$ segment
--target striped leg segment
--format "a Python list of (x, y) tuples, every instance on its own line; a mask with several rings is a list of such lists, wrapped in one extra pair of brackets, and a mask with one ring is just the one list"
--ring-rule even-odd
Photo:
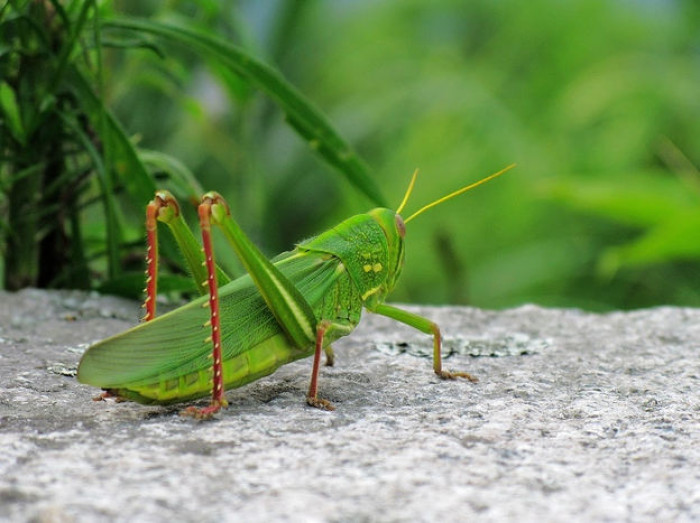
[(142, 321), (146, 322), (155, 318), (156, 310), (158, 264), (158, 248), (157, 225), (158, 220), (167, 222), (180, 217), (180, 211), (178, 203), (170, 193), (166, 191), (157, 191), (153, 200), (148, 204), (146, 212), (147, 252), (146, 287), (144, 291), (146, 296), (143, 306), (145, 310), (145, 314)]
[(145, 310), (145, 314), (141, 321), (147, 322), (151, 320), (155, 317), (156, 309), (157, 283), (158, 261), (157, 218), (162, 200), (157, 197), (147, 205), (146, 218), (147, 248), (146, 263), (146, 287), (144, 290), (146, 294), (145, 300), (142, 306)]
[(223, 371), (221, 343), (221, 331), (217, 274), (211, 235), (211, 221), (213, 200), (205, 195), (198, 209), (200, 222), (207, 275), (207, 284), (209, 291), (209, 301), (211, 336), (206, 340), (212, 342), (212, 358), (213, 376), (212, 399), (210, 406), (201, 409), (196, 407), (189, 407), (183, 411), (182, 415), (194, 417), (200, 419), (207, 419), (227, 405), (225, 397)]

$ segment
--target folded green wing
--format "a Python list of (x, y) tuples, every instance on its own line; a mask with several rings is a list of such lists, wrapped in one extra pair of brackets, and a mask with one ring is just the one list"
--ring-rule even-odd
[[(173, 378), (211, 366), (211, 343), (206, 341), (211, 328), (203, 326), (209, 318), (209, 309), (204, 307), (209, 297), (201, 297), (188, 304), (162, 316), (91, 346), (83, 356), (78, 369), (78, 378), (80, 382), (104, 388), (117, 388)], [(222, 326), (222, 345), (224, 361), (249, 349), (282, 331), (250, 278), (247, 274), (220, 288), (219, 294)], [(344, 274), (337, 259), (315, 253), (299, 253), (295, 251), (277, 257), (273, 262), (280, 270), (300, 291), (315, 312), (328, 288)]]

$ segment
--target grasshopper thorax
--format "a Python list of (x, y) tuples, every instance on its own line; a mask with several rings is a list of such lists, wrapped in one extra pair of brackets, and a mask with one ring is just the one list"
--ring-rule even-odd
[(372, 301), (381, 301), (393, 288), (402, 267), (404, 254), (403, 237), (405, 230), (402, 219), (392, 210), (385, 208), (377, 208), (365, 214), (360, 214), (347, 219), (329, 230), (316, 237), (299, 244), (298, 248), (303, 251), (313, 251), (333, 255), (339, 259), (358, 290), (363, 302)]

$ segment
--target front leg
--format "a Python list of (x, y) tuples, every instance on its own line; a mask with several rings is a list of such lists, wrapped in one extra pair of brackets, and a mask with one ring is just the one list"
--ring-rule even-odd
[(478, 382), (478, 378), (466, 372), (451, 372), (442, 369), (441, 352), (441, 333), (438, 325), (428, 319), (392, 306), (384, 304), (378, 304), (369, 311), (389, 317), (407, 325), (411, 326), (427, 334), (433, 334), (433, 364), (434, 372), (441, 378), (446, 379), (465, 378), (472, 382)]

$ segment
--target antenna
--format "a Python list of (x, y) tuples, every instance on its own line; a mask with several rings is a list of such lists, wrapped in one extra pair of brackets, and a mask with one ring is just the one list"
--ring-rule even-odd
[[(478, 181), (444, 196), (433, 202), (423, 207), (404, 220), (404, 223), (407, 223), (429, 209), (477, 187), (501, 175), (515, 167), (517, 165), (514, 163), (499, 171)], [(403, 200), (407, 199), (408, 195), (412, 189), (416, 174), (411, 182), (407, 195)], [(400, 208), (402, 208), (405, 202), (404, 201)]]
[(416, 181), (419, 170), (417, 167), (413, 174), (407, 190), (403, 199), (401, 203), (396, 212), (396, 214), (400, 214), (406, 204), (413, 189)]

